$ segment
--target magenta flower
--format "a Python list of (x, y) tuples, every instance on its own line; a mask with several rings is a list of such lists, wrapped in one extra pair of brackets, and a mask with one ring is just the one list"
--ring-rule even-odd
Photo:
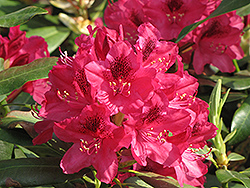
[(210, 64), (217, 67), (220, 71), (225, 72), (234, 72), (235, 68), (232, 61), (234, 59), (241, 59), (243, 56), (243, 51), (240, 46), (240, 35), (242, 31), (244, 25), (241, 18), (235, 12), (231, 12), (211, 19), (205, 22), (202, 26), (198, 28), (194, 34), (195, 36), (196, 49), (194, 53), (193, 64), (196, 73), (201, 74), (206, 64)]
[(153, 79), (155, 75), (155, 70), (151, 68), (145, 68), (141, 67), (141, 63), (140, 59), (134, 52), (130, 44), (122, 41), (117, 41), (111, 48), (107, 56), (105, 61), (94, 61), (90, 63), (85, 66), (85, 71), (87, 79), (90, 83), (97, 91), (97, 98), (99, 102), (106, 105), (112, 111), (112, 115), (118, 113), (119, 111), (125, 114), (138, 109), (152, 96), (154, 88), (152, 84)]
[(70, 174), (75, 173), (79, 171), (83, 168), (88, 167), (92, 165), (97, 171), (97, 178), (101, 181), (106, 183), (110, 183), (117, 174), (118, 167), (118, 163), (117, 156), (115, 152), (124, 147), (128, 147), (130, 143), (130, 138), (126, 139), (125, 134), (122, 127), (118, 127), (110, 122), (110, 114), (104, 105), (93, 104), (92, 105), (88, 105), (84, 108), (79, 116), (70, 118), (58, 123), (55, 123), (54, 130), (55, 134), (62, 140), (66, 142), (74, 142), (73, 146), (68, 150), (61, 161), (60, 165), (64, 172), (65, 173)]
[(143, 8), (145, 15), (145, 16), (149, 17), (150, 22), (159, 30), (163, 38), (167, 40), (170, 40), (178, 37), (178, 35), (182, 29), (186, 26), (191, 24), (200, 19), (207, 5), (207, 1), (199, 0), (160, 0), (158, 1), (148, 1), (148, 2)]
[(181, 160), (173, 167), (164, 167), (164, 166), (149, 159), (147, 159), (147, 166), (141, 166), (138, 164), (134, 165), (135, 170), (142, 171), (147, 171), (156, 173), (165, 176), (170, 176), (176, 179), (180, 185), (186, 184), (191, 185), (197, 187), (204, 187), (205, 179), (204, 175), (207, 173), (207, 165), (203, 163), (203, 162), (205, 155), (203, 156), (198, 155), (190, 149), (186, 149), (181, 156)]
[[(26, 37), (26, 32), (19, 30), (20, 25), (10, 28), (8, 37), (2, 37), (0, 34), (0, 57), (4, 59), (4, 69), (11, 67), (24, 65), (29, 63), (37, 59), (45, 57), (49, 57), (48, 46), (43, 38), (38, 36), (33, 36), (29, 38)], [(43, 100), (43, 94), (50, 89), (47, 83), (48, 79), (42, 79), (40, 80), (32, 81), (25, 83), (21, 90), (17, 90), (9, 95), (7, 100), (11, 100), (22, 91), (26, 92), (32, 95), (35, 101), (40, 104)]]
[(135, 46), (138, 52), (142, 57), (143, 63), (142, 62), (143, 67), (149, 67), (154, 68), (158, 71), (161, 71), (166, 72), (175, 62), (177, 58), (178, 54), (178, 49), (177, 44), (170, 42), (162, 41), (158, 41), (161, 39), (161, 35), (159, 31), (151, 24), (150, 23), (147, 23), (140, 25), (138, 29), (138, 36), (139, 38), (136, 43)]
[(137, 28), (143, 23), (148, 21), (143, 11), (143, 7), (144, 3), (142, 1), (136, 0), (119, 0), (113, 4), (109, 4), (105, 10), (104, 14), (104, 18), (105, 22), (109, 28), (111, 28), (117, 30), (119, 29), (119, 25), (122, 24), (124, 29), (124, 34), (125, 38), (124, 39), (128, 41), (132, 44), (135, 44), (136, 40), (138, 39), (137, 34)]
[(149, 158), (152, 160), (165, 166), (172, 166), (174, 162), (178, 160), (180, 156), (180, 152), (178, 148), (172, 143), (167, 140), (172, 136), (181, 132), (186, 129), (189, 125), (190, 119), (189, 113), (183, 110), (172, 109), (168, 108), (168, 102), (166, 96), (163, 94), (156, 94), (152, 99), (152, 100), (145, 104), (142, 109), (142, 113), (135, 113), (128, 116), (128, 120), (124, 122), (125, 127), (132, 136), (131, 149), (132, 154), (136, 161), (142, 166), (146, 166), (147, 162), (146, 159)]

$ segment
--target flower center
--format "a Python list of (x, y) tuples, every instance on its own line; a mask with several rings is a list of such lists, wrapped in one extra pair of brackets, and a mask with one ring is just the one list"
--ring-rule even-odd
[(110, 67), (111, 73), (114, 79), (118, 81), (118, 80), (122, 79), (126, 79), (129, 76), (132, 69), (130, 65), (130, 63), (127, 59), (127, 58), (122, 56), (120, 57), (116, 57), (112, 63), (111, 61)]
[(132, 12), (129, 18), (131, 21), (132, 22), (138, 27), (144, 22), (140, 19), (139, 14), (138, 12), (132, 11)]
[(155, 106), (151, 108), (150, 109), (142, 119), (143, 122), (147, 121), (145, 122), (147, 123), (151, 123), (153, 122), (160, 117), (161, 113), (161, 111), (159, 107), (157, 106)]
[(155, 46), (155, 42), (152, 40), (150, 40), (146, 43), (145, 48), (142, 53), (143, 53), (143, 61), (146, 61), (153, 50), (154, 50)]
[(213, 37), (220, 38), (224, 36), (224, 35), (228, 33), (228, 32), (227, 28), (223, 27), (220, 23), (220, 22), (216, 20), (214, 21), (213, 21), (211, 25), (208, 28), (203, 34), (201, 38), (201, 39), (204, 38), (208, 38)]
[(182, 1), (178, 0), (170, 0), (167, 4), (168, 7), (172, 13), (179, 10), (182, 6), (184, 3)]
[(103, 119), (101, 119), (103, 118), (97, 115), (93, 115), (95, 116), (89, 116), (85, 118), (85, 119), (80, 122), (81, 123), (81, 127), (79, 131), (82, 133), (86, 133), (91, 135), (94, 136), (100, 136), (105, 132), (104, 127), (105, 129), (105, 123)]
[(77, 83), (79, 87), (83, 94), (90, 93), (90, 86), (91, 86), (89, 82), (88, 82), (86, 78), (85, 71), (83, 70), (80, 70), (76, 71), (74, 79)]

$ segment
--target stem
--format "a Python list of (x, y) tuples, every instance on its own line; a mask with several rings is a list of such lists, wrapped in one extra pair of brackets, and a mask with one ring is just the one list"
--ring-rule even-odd
[(240, 68), (239, 67), (236, 59), (233, 59), (233, 63), (236, 69), (236, 72), (239, 72), (240, 70)]
[(195, 44), (196, 43), (189, 43), (191, 42), (187, 43), (179, 48), (179, 52), (181, 53), (184, 53), (184, 51)]

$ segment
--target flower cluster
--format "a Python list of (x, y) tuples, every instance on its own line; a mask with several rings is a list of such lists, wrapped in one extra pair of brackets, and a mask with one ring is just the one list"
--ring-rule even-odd
[[(144, 0), (120, 0), (113, 4), (110, 3), (105, 11), (104, 18), (106, 23), (109, 28), (118, 29), (119, 25), (122, 24), (124, 28), (125, 38), (133, 44), (137, 41), (138, 32), (137, 29), (141, 24), (149, 22), (155, 26), (160, 32), (162, 40), (170, 40), (175, 41), (177, 38), (181, 30), (186, 26), (205, 18), (219, 6), (221, 0), (158, 0), (154, 1)], [(235, 11), (208, 20), (193, 31), (191, 32), (178, 43), (183, 60), (186, 63), (193, 63), (194, 70), (198, 74), (202, 73), (206, 64), (210, 64), (217, 67), (221, 72), (233, 72), (235, 68), (232, 62), (233, 59), (241, 59), (244, 53), (240, 46), (240, 36), (244, 25), (240, 16), (236, 15)], [(191, 59), (192, 54), (193, 54), (193, 58)]]
[[(45, 57), (49, 57), (48, 46), (44, 39), (38, 36), (33, 36), (29, 38), (26, 37), (26, 31), (20, 31), (19, 26), (14, 26), (16, 27), (11, 27), (9, 33), (8, 37), (4, 37), (0, 35), (0, 58), (4, 58), (4, 62), (3, 67), (5, 69), (16, 66), (21, 66), (29, 63), (37, 59)], [(32, 95), (35, 100), (39, 103), (43, 100), (43, 94), (48, 90), (47, 79), (39, 79), (39, 80), (27, 82), (26, 84), (22, 86), (21, 90), (28, 93)], [(16, 93), (14, 92), (8, 97), (11, 98)]]
[[(208, 167), (202, 162), (206, 156), (197, 154), (196, 150), (203, 148), (207, 140), (215, 136), (217, 127), (207, 121), (208, 113), (208, 104), (195, 96), (197, 92), (198, 84), (196, 79), (183, 70), (182, 58), (178, 55), (179, 51), (177, 44), (162, 40), (162, 33), (150, 23), (142, 23), (139, 27), (133, 28), (139, 36), (135, 43), (126, 39), (128, 27), (119, 25), (119, 32), (105, 27), (97, 27), (93, 30), (88, 26), (90, 35), (81, 35), (74, 41), (79, 47), (75, 56), (71, 57), (64, 53), (48, 75), (51, 86), (50, 90), (46, 92), (39, 115), (43, 120), (36, 123), (35, 128), (39, 135), (33, 140), (34, 144), (44, 143), (51, 139), (53, 132), (60, 140), (73, 143), (72, 147), (65, 153), (60, 165), (65, 173), (74, 173), (86, 167), (93, 166), (97, 171), (97, 178), (102, 182), (111, 183), (118, 173), (118, 167), (121, 161), (128, 159), (133, 159), (137, 161), (134, 169), (149, 169), (158, 173), (176, 178), (181, 185), (185, 183), (196, 186), (203, 186), (205, 176)], [(131, 152), (130, 157), (121, 155), (125, 149)], [(134, 5), (137, 9), (140, 5)]]

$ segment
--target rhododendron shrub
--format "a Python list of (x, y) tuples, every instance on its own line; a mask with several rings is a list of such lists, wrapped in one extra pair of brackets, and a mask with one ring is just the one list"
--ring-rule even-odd
[[(151, 23), (144, 23), (138, 29), (138, 39), (135, 44), (129, 43), (123, 36), (123, 26), (120, 26), (119, 32), (103, 27), (89, 28), (90, 36), (82, 35), (74, 40), (79, 47), (75, 57), (69, 57), (64, 53), (50, 72), (48, 77), (52, 87), (46, 94), (39, 115), (43, 120), (36, 123), (35, 128), (39, 135), (33, 140), (34, 144), (41, 144), (52, 138), (53, 131), (60, 140), (74, 143), (64, 156), (60, 165), (65, 173), (75, 173), (86, 167), (93, 166), (97, 171), (97, 178), (106, 183), (111, 183), (118, 173), (119, 160), (117, 154), (126, 148), (131, 151), (131, 158), (143, 167), (147, 166), (149, 160), (160, 165), (165, 169), (171, 169), (167, 175), (176, 178), (182, 186), (183, 183), (201, 185), (205, 182), (203, 176), (207, 171), (207, 167), (200, 161), (195, 161), (193, 155), (203, 158), (189, 148), (201, 149), (206, 145), (206, 140), (213, 138), (216, 134), (217, 128), (212, 124), (207, 122), (208, 114), (208, 104), (195, 97), (198, 86), (197, 80), (184, 71), (177, 45), (173, 42), (161, 41), (161, 34)], [(194, 163), (197, 170), (191, 173), (186, 168), (191, 168), (190, 163)], [(96, 38), (92, 37), (96, 31)], [(190, 157), (185, 155), (190, 153)]]
[[(140, 1), (126, 0), (122, 0), (108, 5), (104, 15), (105, 22), (109, 28), (118, 29), (119, 24), (123, 24), (126, 39), (134, 44), (141, 36), (136, 29), (141, 25), (145, 23), (150, 23), (159, 30), (161, 38), (161, 43), (164, 41), (175, 41), (177, 38), (180, 32), (184, 27), (207, 17), (218, 7), (221, 1), (217, 0), (213, 1), (201, 0), (168, 0), (150, 1), (144, 0)], [(240, 46), (240, 35), (243, 30), (243, 25), (241, 17), (234, 12), (231, 12), (211, 19), (202, 24), (183, 38), (178, 44), (181, 50), (180, 53), (183, 57), (185, 63), (192, 64), (197, 75), (198, 74), (202, 74), (205, 65), (210, 64), (217, 67), (222, 72), (233, 72), (235, 68), (232, 62), (233, 59), (241, 59), (243, 56), (243, 51)], [(152, 50), (155, 44), (150, 44)], [(121, 19), (117, 19), (117, 17), (121, 17)], [(158, 33), (155, 37), (159, 37)]]
[[(26, 32), (19, 29), (20, 26), (16, 26), (10, 28), (8, 37), (4, 37), (0, 35), (0, 58), (4, 58), (4, 62), (3, 67), (5, 69), (16, 66), (21, 66), (29, 63), (37, 59), (45, 57), (49, 57), (48, 46), (44, 39), (38, 36), (33, 36), (29, 38), (26, 37)], [(44, 93), (50, 89), (47, 83), (48, 79), (39, 79), (41, 80), (27, 82), (24, 86), (22, 86), (21, 90), (30, 94), (33, 96), (34, 100), (40, 104), (42, 102)], [(10, 99), (11, 97), (13, 95), (10, 95)]]

